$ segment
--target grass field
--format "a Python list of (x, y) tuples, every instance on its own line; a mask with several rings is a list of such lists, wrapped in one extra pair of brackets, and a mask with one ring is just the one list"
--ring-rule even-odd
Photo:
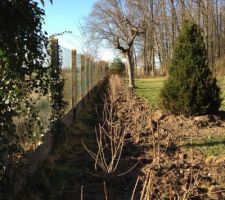
[(202, 138), (198, 140), (197, 139), (190, 142), (186, 144), (187, 147), (191, 147), (199, 149), (208, 157), (209, 156), (216, 156), (225, 155), (225, 136), (216, 136), (214, 137), (208, 137)]
[(157, 78), (159, 77), (155, 78), (141, 79), (136, 79), (135, 82), (136, 88), (136, 94), (141, 97), (145, 99), (154, 109), (158, 109), (159, 107), (158, 103), (159, 101), (159, 97), (160, 91), (163, 86), (163, 82), (167, 79), (164, 77)]
[[(137, 88), (136, 89), (136, 94), (146, 100), (146, 102), (150, 104), (154, 110), (160, 109), (159, 101), (159, 97), (160, 91), (163, 86), (163, 82), (167, 79), (165, 77), (161, 78), (136, 79), (135, 82)], [(225, 153), (225, 135), (216, 135), (215, 132), (211, 132), (210, 129), (208, 134), (207, 134), (202, 138), (187, 142), (186, 146), (190, 148), (194, 148), (201, 149), (202, 152), (207, 156), (215, 156), (224, 155)], [(221, 97), (225, 99), (225, 77), (222, 81), (218, 81), (222, 91)], [(220, 110), (225, 111), (225, 100), (223, 100)]]
[[(154, 109), (159, 109), (159, 97), (160, 91), (163, 86), (163, 82), (167, 79), (164, 77), (159, 77), (155, 78), (139, 79), (134, 80), (137, 88), (136, 89), (136, 94), (141, 97), (145, 99), (153, 108)], [(225, 79), (221, 82), (222, 98), (224, 98), (224, 99), (221, 106), (221, 110), (225, 111)]]

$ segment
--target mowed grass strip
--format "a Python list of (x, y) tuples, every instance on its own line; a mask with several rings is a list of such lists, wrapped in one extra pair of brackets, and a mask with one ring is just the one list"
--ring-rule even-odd
[[(163, 84), (166, 79), (166, 77), (155, 77), (157, 78), (153, 78), (137, 79), (135, 80), (135, 84), (137, 88), (135, 90), (137, 95), (140, 97), (144, 98), (152, 107), (152, 108), (156, 110), (160, 108), (159, 101), (159, 99), (160, 91), (163, 86)], [(221, 96), (223, 99), (222, 104), (220, 109), (224, 111), (225, 111), (225, 77), (222, 82), (221, 80), (219, 84), (221, 88)]]
[[(137, 88), (136, 89), (136, 94), (140, 97), (144, 98), (152, 107), (154, 110), (160, 109), (159, 101), (159, 97), (160, 91), (163, 86), (163, 82), (166, 80), (166, 76), (161, 78), (156, 78), (136, 79), (135, 82)], [(188, 148), (196, 148), (200, 150), (207, 156), (217, 156), (224, 155), (225, 153), (225, 135), (223, 136), (214, 137), (210, 137), (206, 135), (206, 136), (197, 141), (197, 139), (192, 141), (187, 142), (185, 146)], [(221, 96), (223, 99), (222, 104), (220, 110), (225, 111), (225, 77), (224, 79), (219, 81), (219, 84), (221, 88)]]
[(166, 79), (166, 77), (158, 77), (156, 78), (136, 79), (135, 82), (136, 87), (138, 87), (134, 90), (136, 90), (136, 94), (140, 97), (144, 98), (153, 108), (154, 109), (159, 109), (159, 97), (160, 91), (163, 86), (163, 83)]
[(194, 140), (191, 142), (189, 142), (184, 146), (192, 148), (196, 148), (202, 151), (207, 157), (210, 156), (216, 156), (225, 155), (225, 136), (216, 136), (214, 137), (210, 137), (202, 138), (198, 140)]

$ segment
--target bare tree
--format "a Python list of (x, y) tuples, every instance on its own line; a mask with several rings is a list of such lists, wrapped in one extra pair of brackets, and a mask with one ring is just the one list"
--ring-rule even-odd
[(155, 59), (159, 60), (162, 75), (166, 74), (168, 62), (171, 58), (174, 46), (181, 27), (183, 22), (187, 20), (193, 21), (201, 27), (203, 31), (206, 44), (208, 50), (209, 62), (210, 66), (213, 67), (217, 61), (224, 57), (225, 31), (225, 0), (138, 0), (99, 0), (96, 4), (87, 20), (87, 26), (92, 40), (108, 41), (110, 45), (121, 52), (127, 59), (128, 63), (129, 87), (134, 88), (134, 51), (143, 58), (142, 59), (141, 63), (143, 63), (145, 75), (152, 75), (156, 74)]
[(134, 42), (137, 36), (144, 32), (141, 27), (141, 23), (142, 19), (135, 10), (138, 6), (138, 0), (130, 1), (132, 0), (99, 0), (95, 5), (91, 13), (87, 19), (86, 23), (86, 27), (87, 27), (91, 37), (100, 41), (106, 41), (110, 43), (115, 49), (117, 49), (127, 58), (128, 66), (129, 88), (134, 88), (134, 59), (133, 48)]
[(98, 59), (99, 49), (99, 45), (95, 40), (91, 40), (91, 38), (89, 38), (87, 32), (86, 34), (85, 28), (80, 22), (77, 26), (77, 27), (79, 31), (79, 35), (75, 36), (79, 38), (79, 42), (82, 48), (82, 54), (92, 59)]

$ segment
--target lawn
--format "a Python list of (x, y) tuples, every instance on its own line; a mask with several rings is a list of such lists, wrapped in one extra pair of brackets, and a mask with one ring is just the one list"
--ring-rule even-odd
[(135, 82), (136, 88), (136, 94), (139, 96), (144, 98), (154, 109), (158, 109), (159, 107), (158, 103), (159, 101), (159, 97), (160, 91), (163, 86), (163, 82), (167, 79), (164, 77), (158, 77), (156, 78), (140, 79), (136, 79)]
[(225, 155), (225, 136), (216, 136), (212, 137), (208, 137), (202, 138), (198, 140), (197, 139), (192, 141), (193, 142), (189, 142), (184, 146), (188, 147), (191, 147), (199, 149), (207, 156), (216, 156)]
[[(159, 97), (160, 91), (163, 86), (163, 83), (166, 79), (166, 77), (159, 77), (155, 78), (137, 79), (135, 80), (136, 90), (136, 94), (141, 97), (145, 99), (153, 108), (154, 109), (159, 109)], [(225, 78), (224, 81), (219, 85), (221, 85), (222, 95), (221, 95), (224, 99), (221, 106), (221, 110), (225, 111)]]
[[(165, 77), (161, 77), (159, 78), (137, 79), (135, 81), (136, 87), (136, 94), (141, 97), (145, 99), (152, 107), (152, 108), (156, 110), (160, 108), (159, 103), (159, 97), (160, 91), (163, 86), (163, 82), (167, 79)], [(221, 135), (217, 136), (212, 132), (208, 135), (206, 133), (205, 137), (191, 141), (186, 142), (186, 147), (193, 148), (201, 149), (203, 153), (207, 156), (215, 156), (224, 155), (225, 153), (225, 135)], [(225, 77), (222, 81), (218, 81), (221, 88), (222, 93), (221, 96), (225, 99)], [(224, 99), (223, 101), (220, 110), (221, 110), (225, 111), (225, 101)], [(213, 137), (209, 137), (209, 135), (214, 135)]]

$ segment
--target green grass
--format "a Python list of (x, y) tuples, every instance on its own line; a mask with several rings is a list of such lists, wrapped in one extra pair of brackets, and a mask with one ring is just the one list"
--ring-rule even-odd
[(135, 84), (137, 88), (136, 89), (136, 94), (139, 96), (144, 98), (154, 109), (158, 109), (159, 107), (158, 103), (159, 101), (159, 97), (160, 91), (163, 86), (163, 81), (167, 78), (163, 77), (157, 78), (141, 79), (137, 79), (135, 80)]
[[(137, 79), (135, 80), (135, 84), (137, 88), (135, 89), (137, 95), (145, 99), (153, 108), (154, 109), (159, 109), (159, 97), (160, 91), (163, 86), (163, 82), (167, 79), (164, 77), (158, 77), (156, 78)], [(220, 109), (224, 111), (225, 111), (225, 79), (220, 83), (221, 91), (222, 89), (222, 93), (221, 95), (223, 99), (222, 104)]]
[[(137, 87), (136, 90), (136, 94), (141, 97), (145, 99), (154, 109), (159, 109), (159, 97), (160, 91), (163, 86), (163, 82), (167, 79), (165, 78), (149, 78), (147, 79), (137, 79), (136, 78), (135, 83)], [(188, 147), (191, 147), (200, 149), (206, 156), (217, 156), (225, 154), (225, 136), (223, 137), (219, 136), (217, 137), (207, 137), (200, 140), (195, 140), (191, 142), (189, 142), (184, 146)], [(221, 106), (221, 110), (225, 111), (225, 79), (221, 81), (220, 81), (219, 85), (220, 85), (222, 93), (221, 95), (224, 99)]]
[(200, 150), (207, 156), (217, 156), (224, 155), (225, 153), (225, 136), (221, 137), (212, 137), (204, 138), (200, 140), (195, 140), (186, 144), (185, 146), (188, 147), (196, 148)]

